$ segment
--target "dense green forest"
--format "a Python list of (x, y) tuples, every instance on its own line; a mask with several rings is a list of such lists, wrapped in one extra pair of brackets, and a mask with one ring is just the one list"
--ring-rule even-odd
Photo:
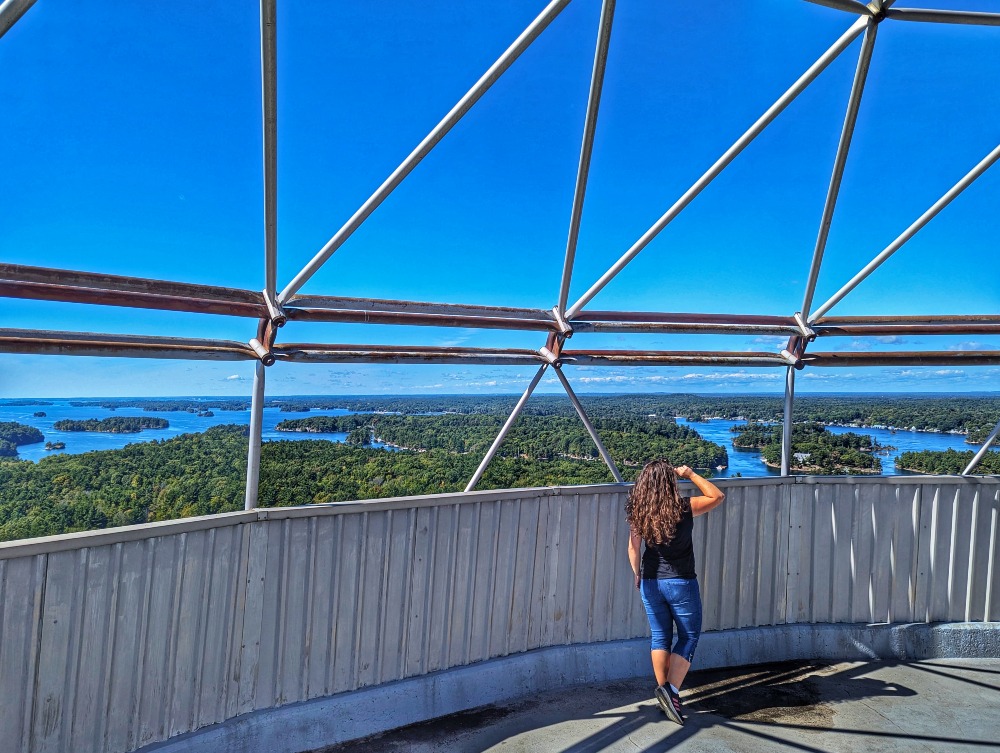
[(112, 417), (103, 419), (72, 420), (68, 419), (54, 422), (53, 428), (59, 431), (80, 432), (125, 433), (138, 433), (145, 429), (164, 429), (169, 427), (169, 423), (166, 419), (151, 417)]
[(36, 443), (43, 441), (44, 436), (37, 428), (14, 422), (0, 422), (0, 457), (15, 457), (17, 453), (17, 446)]
[[(442, 449), (451, 452), (484, 456), (506, 419), (498, 415), (419, 415), (355, 414), (343, 416), (322, 416), (282, 421), (275, 428), (282, 431), (349, 432), (348, 441), (366, 445), (372, 437), (384, 443), (411, 449)], [(654, 457), (670, 457), (673, 462), (701, 469), (709, 469), (729, 465), (726, 449), (720, 445), (706, 441), (695, 431), (675, 423), (672, 419), (633, 416), (594, 419), (595, 427), (612, 456), (620, 466), (639, 466)], [(498, 450), (500, 457), (523, 457), (541, 460), (560, 458), (599, 460), (599, 452), (578, 416), (574, 415), (520, 416)]]
[(99, 407), (111, 410), (126, 407), (139, 408), (146, 411), (155, 412), (172, 412), (181, 411), (195, 413), (213, 408), (221, 410), (238, 411), (250, 410), (251, 404), (248, 399), (215, 398), (200, 398), (196, 399), (174, 398), (126, 398), (124, 399), (80, 400), (70, 401), (70, 405), (74, 407)]
[[(961, 474), (976, 453), (972, 450), (961, 452), (949, 449), (945, 451), (929, 451), (909, 452), (901, 453), (896, 462), (898, 468), (928, 474), (945, 474), (950, 475)], [(988, 451), (974, 470), (975, 475), (1000, 474), (1000, 452), (994, 451)]]
[[(791, 470), (806, 473), (834, 474), (843, 473), (880, 473), (882, 469), (880, 460), (874, 453), (884, 449), (870, 436), (853, 433), (833, 434), (819, 423), (793, 424)], [(782, 425), (777, 424), (750, 423), (733, 427), (732, 431), (738, 435), (732, 440), (735, 448), (760, 450), (764, 461), (773, 467), (780, 467), (781, 459)]]
[[(243, 509), (247, 446), (246, 427), (222, 426), (162, 441), (133, 444), (123, 449), (46, 457), (36, 463), (14, 460), (0, 461), (0, 540), (6, 540), (238, 510)], [(462, 491), (481, 458), (436, 450), (425, 452), (392, 451), (345, 445), (322, 440), (268, 442), (262, 446), (259, 497), (260, 506), (281, 506), (445, 492)], [(495, 458), (477, 488), (482, 489), (611, 482), (611, 476), (604, 464), (569, 460), (541, 462), (516, 458)]]

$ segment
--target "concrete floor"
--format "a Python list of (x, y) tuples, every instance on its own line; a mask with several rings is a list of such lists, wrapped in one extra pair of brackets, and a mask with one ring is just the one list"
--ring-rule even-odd
[(719, 753), (777, 751), (837, 752), (878, 751), (923, 752), (1000, 751), (1000, 659), (976, 660), (949, 659), (908, 663), (784, 663), (736, 670), (692, 672), (682, 692), (689, 717), (683, 728), (667, 720), (652, 697), (652, 684), (646, 680), (573, 687), (504, 705), (490, 706), (415, 725), (366, 739), (324, 749), (323, 753), (354, 751), (397, 753), (595, 753), (599, 751), (650, 753), (662, 751)]

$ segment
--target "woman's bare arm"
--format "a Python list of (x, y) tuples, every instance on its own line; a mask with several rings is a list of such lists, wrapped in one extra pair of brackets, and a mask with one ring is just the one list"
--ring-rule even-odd
[(630, 534), (628, 550), (629, 558), (634, 576), (636, 589), (640, 585), (641, 562), (641, 538), (630, 529)]
[(725, 498), (725, 494), (713, 484), (696, 473), (687, 466), (679, 466), (675, 470), (678, 477), (690, 480), (699, 490), (702, 494), (698, 496), (692, 496), (690, 500), (692, 515), (697, 516), (707, 512), (721, 504)]

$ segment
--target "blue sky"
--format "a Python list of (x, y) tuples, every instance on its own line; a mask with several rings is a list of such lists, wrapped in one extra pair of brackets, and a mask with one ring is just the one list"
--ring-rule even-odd
[[(1, 176), (0, 257), (11, 262), (259, 289), (264, 286), (258, 16), (253, 2), (111, 2), (85, 7), (69, 0), (42, 0), (0, 42), (0, 127), (9, 146)], [(600, 6), (599, 0), (575, 0), (301, 292), (551, 308), (557, 297)], [(287, 283), (540, 11), (542, 0), (473, 3), (372, 1), (352, 3), (279, 2), (279, 288)], [(662, 2), (619, 2), (570, 301), (581, 295), (854, 20), (844, 13), (795, 0), (764, 0), (684, 9)], [(858, 51), (859, 39), (591, 303), (591, 308), (789, 314), (799, 308)], [(881, 27), (815, 302), (827, 299), (1000, 141), (1000, 28), (886, 22)], [(837, 314), (992, 313), (1000, 303), (996, 248), (1000, 168), (994, 167), (831, 312)], [(0, 396), (63, 395), (248, 394), (253, 364), (1, 355)], [(524, 369), (279, 364), (268, 370), (268, 394), (520, 392), (531, 372)], [(0, 299), (6, 327), (249, 339), (256, 323), (239, 319)], [(780, 369), (568, 369), (579, 391), (779, 391)], [(939, 391), (1000, 389), (1000, 368), (807, 369), (798, 381), (804, 391)], [(534, 333), (293, 323), (278, 341), (539, 346), (544, 338)], [(573, 347), (775, 351), (781, 341), (748, 337), (579, 335)], [(997, 349), (1000, 338), (910, 338), (873, 343), (828, 339), (813, 349)], [(991, 10), (990, 2), (907, 2), (910, 6)]]

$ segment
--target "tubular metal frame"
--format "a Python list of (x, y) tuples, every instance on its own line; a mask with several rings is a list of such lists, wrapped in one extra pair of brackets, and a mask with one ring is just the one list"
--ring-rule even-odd
[[(94, 304), (244, 317), (258, 320), (257, 335), (244, 343), (205, 339), (8, 329), (0, 330), (0, 352), (13, 353), (256, 361), (246, 505), (256, 504), (265, 367), (280, 360), (329, 363), (402, 363), (538, 365), (538, 371), (468, 486), (473, 488), (546, 368), (551, 364), (617, 480), (621, 476), (579, 404), (561, 367), (565, 365), (638, 366), (753, 366), (786, 368), (786, 441), (794, 396), (794, 370), (810, 367), (967, 364), (1000, 364), (1000, 351), (806, 352), (809, 341), (827, 337), (874, 337), (909, 334), (958, 336), (1000, 333), (1000, 315), (829, 317), (828, 311), (1000, 158), (999, 145), (826, 303), (809, 313), (870, 64), (878, 25), (887, 20), (1000, 26), (1000, 14), (888, 7), (892, 2), (845, 0), (806, 0), (859, 16), (855, 22), (574, 305), (566, 307), (610, 42), (615, 0), (603, 1), (558, 302), (552, 310), (302, 295), (298, 291), (565, 8), (571, 0), (553, 0), (279, 295), (277, 291), (277, 72), (276, 0), (260, 0), (264, 203), (265, 288), (260, 292), (205, 285), (0, 263), (0, 297)], [(584, 311), (584, 307), (838, 56), (863, 32), (864, 38), (846, 112), (800, 312), (788, 316), (614, 311)], [(550, 340), (541, 350), (340, 344), (276, 344), (277, 329), (289, 321), (316, 321), (546, 332)], [(566, 337), (587, 332), (706, 334), (789, 336), (789, 345), (779, 353), (561, 350)], [(4, 0), (0, 5), (0, 37), (32, 7), (34, 0)], [(783, 444), (782, 472), (787, 475), (790, 449)]]

